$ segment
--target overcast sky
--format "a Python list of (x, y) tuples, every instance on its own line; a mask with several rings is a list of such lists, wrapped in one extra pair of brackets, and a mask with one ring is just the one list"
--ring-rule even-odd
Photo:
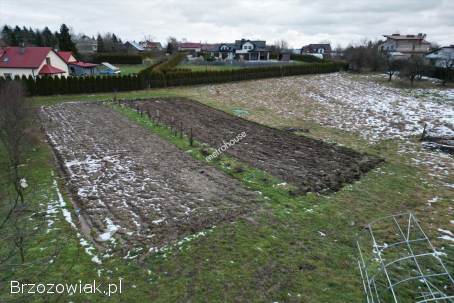
[(305, 44), (329, 40), (335, 46), (339, 44), (345, 46), (352, 42), (356, 43), (365, 37), (378, 40), (382, 35), (397, 32), (404, 34), (426, 33), (428, 41), (443, 44), (454, 44), (454, 0), (280, 0), (276, 1), (264, 0), (230, 0), (224, 1), (202, 0), (164, 0), (160, 1), (126, 0), (121, 1), (79, 0), (75, 1), (53, 0), (0, 0), (0, 24), (20, 25), (42, 28), (47, 25), (53, 30), (58, 29), (61, 23), (66, 23), (77, 33), (82, 32), (91, 35), (108, 32), (115, 32), (124, 40), (141, 40), (148, 35), (163, 43), (169, 35), (192, 42), (228, 42), (239, 38), (264, 39), (271, 43), (279, 39), (285, 39), (293, 47), (300, 47)]

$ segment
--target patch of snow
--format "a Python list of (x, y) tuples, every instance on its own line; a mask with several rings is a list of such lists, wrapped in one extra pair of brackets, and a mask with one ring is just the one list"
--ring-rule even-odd
[(20, 187), (23, 187), (21, 188), (26, 189), (28, 186), (27, 182), (25, 178), (21, 178), (23, 179), (20, 179)]
[(106, 217), (105, 220), (107, 227), (106, 225), (106, 230), (99, 236), (99, 240), (102, 241), (106, 241), (110, 240), (113, 235), (117, 232), (120, 227), (119, 225), (115, 225), (110, 218)]
[(438, 232), (439, 231), (444, 234), (446, 234), (450, 236), (454, 237), (454, 235), (451, 231), (442, 229), (440, 228), (438, 228)]

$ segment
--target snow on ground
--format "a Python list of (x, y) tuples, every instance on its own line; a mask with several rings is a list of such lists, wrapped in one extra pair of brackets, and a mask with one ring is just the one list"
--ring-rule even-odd
[(314, 107), (315, 117), (321, 124), (350, 131), (356, 131), (364, 138), (374, 142), (381, 139), (405, 139), (411, 136), (421, 134), (425, 123), (429, 132), (435, 135), (444, 136), (454, 136), (454, 89), (449, 90), (423, 89), (407, 90), (388, 87), (372, 81), (358, 81), (339, 73), (320, 75), (306, 81), (317, 81), (317, 87), (309, 90), (303, 84), (300, 94), (307, 95), (322, 106)]
[[(92, 262), (97, 264), (101, 264), (102, 262), (96, 253), (95, 247), (80, 234), (76, 225), (73, 221), (70, 210), (69, 210), (61, 192), (58, 186), (57, 180), (55, 178), (53, 181), (53, 188), (58, 199), (50, 199), (47, 206), (46, 217), (48, 224), (46, 233), (48, 233), (56, 230), (53, 226), (56, 221), (58, 221), (58, 215), (60, 211), (62, 215), (65, 220), (73, 229), (77, 231), (77, 236), (81, 245), (84, 249), (87, 254), (91, 257)], [(54, 174), (52, 171), (52, 177)]]

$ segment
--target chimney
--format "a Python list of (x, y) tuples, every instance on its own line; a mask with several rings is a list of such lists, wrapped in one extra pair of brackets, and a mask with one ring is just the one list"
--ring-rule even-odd
[(25, 52), (25, 44), (23, 43), (21, 43), (20, 50), (20, 54), (24, 54)]

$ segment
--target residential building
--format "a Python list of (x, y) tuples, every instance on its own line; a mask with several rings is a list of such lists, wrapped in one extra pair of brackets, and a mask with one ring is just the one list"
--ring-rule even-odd
[(269, 60), (270, 58), (271, 49), (266, 45), (266, 41), (260, 40), (254, 40), (240, 39), (242, 40), (237, 40), (233, 43), (226, 43), (214, 44), (208, 47), (204, 51), (212, 56), (217, 58), (221, 60), (239, 60), (254, 61)]
[(454, 69), (454, 45), (449, 45), (451, 46), (445, 46), (434, 50), (425, 55), (425, 59), (430, 63), (435, 66), (439, 67), (446, 68), (446, 67)]
[(183, 51), (188, 52), (194, 55), (194, 54), (198, 54), (201, 52), (202, 48), (202, 43), (186, 42), (180, 42), (182, 43), (178, 43), (178, 51)]
[(144, 41), (142, 41), (138, 44), (146, 51), (162, 51), (162, 46), (160, 42)]
[(41, 76), (57, 77), (64, 76), (64, 77), (69, 76), (69, 68), (65, 61), (50, 47), (8, 47), (0, 49), (0, 76), (8, 78), (13, 78), (16, 76), (36, 77)]
[(386, 41), (379, 45), (379, 50), (393, 57), (404, 58), (409, 58), (413, 56), (422, 56), (430, 51), (431, 45), (428, 41), (425, 40), (426, 34), (420, 33), (416, 35), (399, 35), (401, 34), (384, 35)]
[(145, 49), (138, 43), (134, 41), (127, 41), (123, 46), (127, 53), (132, 54), (137, 54), (145, 51)]
[(301, 50), (300, 54), (308, 54), (312, 55), (317, 54), (317, 58), (318, 57), (324, 58), (331, 57), (332, 49), (330, 44), (328, 43), (321, 43), (317, 44), (309, 44), (305, 46), (302, 47)]
[(88, 54), (97, 52), (97, 40), (84, 35), (78, 39), (76, 39), (75, 44), (77, 49), (79, 53), (84, 54)]
[(92, 76), (97, 74), (97, 64), (89, 63), (84, 62), (76, 60), (77, 59), (73, 56), (72, 52), (66, 51), (59, 51), (58, 54), (66, 63), (68, 66), (70, 75), (73, 76)]

